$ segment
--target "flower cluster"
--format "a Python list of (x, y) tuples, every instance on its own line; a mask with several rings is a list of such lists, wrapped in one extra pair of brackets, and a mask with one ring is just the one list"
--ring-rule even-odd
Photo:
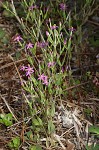
[(31, 68), (30, 65), (26, 66), (23, 65), (20, 69), (21, 70), (26, 72), (26, 76), (30, 77), (33, 72), (34, 74), (34, 70), (32, 66)]
[(48, 76), (46, 76), (44, 74), (40, 75), (39, 76), (38, 80), (44, 81), (43, 82), (44, 85), (48, 85)]
[[(26, 66), (23, 65), (20, 69), (21, 70), (27, 72), (24, 74), (28, 77), (29, 77), (33, 74), (31, 73), (34, 73), (34, 71), (33, 67), (30, 67), (30, 65)], [(47, 76), (43, 74), (41, 75), (37, 75), (39, 76), (38, 80), (44, 81), (43, 82), (44, 85), (48, 85), (48, 76)]]

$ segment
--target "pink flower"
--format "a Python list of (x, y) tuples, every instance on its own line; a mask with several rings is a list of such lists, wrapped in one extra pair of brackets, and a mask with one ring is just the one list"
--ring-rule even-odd
[(53, 31), (55, 29), (59, 27), (55, 25), (54, 25), (50, 27)]
[(37, 9), (39, 7), (37, 5), (33, 5), (29, 7), (29, 10)]
[(69, 28), (68, 30), (72, 32), (76, 30), (74, 27)]
[(45, 79), (45, 75), (43, 74), (38, 76), (40, 77), (37, 79), (41, 80), (44, 80)]
[(64, 45), (66, 45), (67, 41), (67, 39), (64, 40)]
[(26, 44), (26, 48), (28, 49), (33, 48), (33, 44), (29, 42), (30, 43)]
[(31, 68), (29, 64), (28, 66), (25, 70), (26, 72), (26, 76), (30, 76), (34, 71), (32, 66)]
[(49, 32), (47, 31), (46, 30), (46, 35), (49, 36)]
[(22, 37), (19, 35), (15, 37), (14, 40), (14, 41), (18, 42), (22, 40)]
[(69, 66), (65, 66), (67, 67), (62, 67), (62, 72), (64, 72), (70, 70)]
[(43, 74), (41, 76), (40, 74), (38, 80), (44, 81), (43, 82), (43, 84), (48, 85), (48, 77)]
[(49, 62), (48, 65), (49, 69), (50, 67), (55, 65), (55, 62)]
[(37, 47), (42, 48), (44, 48), (48, 46), (48, 42), (37, 42)]
[(46, 80), (42, 83), (47, 86), (48, 85), (48, 81)]
[(20, 69), (20, 70), (25, 71), (26, 67), (26, 66), (23, 65)]
[(59, 5), (61, 10), (64, 10), (62, 11), (66, 10), (67, 7), (65, 3), (60, 3)]
[(33, 67), (30, 67), (30, 65), (26, 66), (23, 65), (20, 69), (21, 70), (26, 72), (26, 76), (31, 76), (31, 75), (34, 71)]

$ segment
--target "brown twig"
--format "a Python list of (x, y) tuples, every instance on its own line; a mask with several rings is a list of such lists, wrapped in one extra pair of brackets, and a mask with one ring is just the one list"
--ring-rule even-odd
[(12, 62), (2, 66), (0, 69), (1, 70), (6, 68), (14, 64), (15, 62), (15, 64), (18, 63), (28, 60), (25, 58), (24, 59)]
[(62, 91), (67, 91), (78, 87), (84, 85), (88, 83), (90, 83), (90, 81), (89, 81), (76, 85), (72, 86), (68, 88), (67, 88), (64, 90)]
[(2, 97), (1, 93), (0, 96), (2, 100), (3, 100), (7, 107), (10, 112), (16, 121), (18, 122), (18, 121), (11, 109), (8, 103), (4, 97)]
[(99, 26), (99, 23), (89, 20), (88, 21), (89, 23)]

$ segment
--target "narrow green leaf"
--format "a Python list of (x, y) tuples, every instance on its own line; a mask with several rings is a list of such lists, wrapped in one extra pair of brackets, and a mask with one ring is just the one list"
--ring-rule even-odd
[(42, 126), (43, 124), (42, 120), (38, 117), (36, 118), (38, 119), (33, 119), (33, 124), (36, 126)]
[(20, 145), (20, 138), (18, 137), (16, 137), (12, 139), (15, 149), (16, 147), (17, 149)]
[(54, 132), (55, 131), (55, 127), (52, 121), (53, 120), (49, 120), (48, 125), (48, 133), (50, 134)]
[(51, 116), (52, 118), (55, 114), (55, 106), (54, 101), (51, 106)]
[(89, 132), (94, 133), (99, 135), (99, 127), (95, 126), (91, 126), (89, 129)]
[(6, 34), (4, 30), (1, 28), (0, 29), (0, 39), (4, 38), (5, 34)]
[(41, 146), (37, 145), (35, 146), (31, 146), (29, 150), (42, 150)]

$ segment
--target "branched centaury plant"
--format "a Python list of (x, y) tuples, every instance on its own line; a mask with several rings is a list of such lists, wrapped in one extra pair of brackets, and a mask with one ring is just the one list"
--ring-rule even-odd
[[(49, 129), (48, 130), (49, 135), (55, 131), (55, 127), (53, 123), (53, 119), (55, 112), (55, 104), (58, 96), (61, 100), (64, 95), (65, 97), (65, 92), (63, 92), (68, 86), (65, 81), (68, 74), (67, 70), (69, 70), (68, 65), (68, 63), (70, 68), (70, 60), (72, 56), (72, 38), (75, 30), (72, 26), (70, 13), (65, 16), (67, 16), (66, 21), (68, 22), (67, 26), (68, 25), (66, 29), (64, 29), (65, 25), (66, 24), (62, 25), (62, 23), (57, 24), (56, 26), (50, 18), (49, 22), (45, 25), (47, 29), (48, 30), (42, 31), (43, 25), (44, 27), (43, 23), (47, 16), (47, 13), (48, 9), (44, 14), (41, 7), (40, 6), (38, 11), (38, 7), (34, 2), (32, 6), (31, 6), (24, 0), (26, 7), (28, 7), (27, 15), (25, 19), (26, 19), (26, 27), (28, 30), (30, 35), (29, 39), (27, 36), (28, 43), (26, 42), (24, 38), (19, 35), (18, 36), (14, 38), (14, 41), (19, 43), (22, 47), (24, 46), (26, 50), (30, 54), (28, 57), (30, 64), (26, 65), (24, 65), (20, 68), (25, 74), (27, 78), (27, 81), (22, 81), (22, 85), (25, 90), (31, 95), (29, 100), (23, 92), (23, 94), (25, 97), (26, 101), (29, 106), (31, 116), (33, 116), (32, 124), (35, 129), (39, 132), (40, 132), (41, 127), (45, 133), (46, 135), (46, 133), (45, 129)], [(41, 59), (40, 59), (36, 56), (36, 52), (34, 53), (38, 48), (42, 55)], [(28, 19), (33, 24), (35, 28), (33, 28), (29, 29), (28, 24)], [(16, 16), (16, 14), (15, 7), (13, 5), (13, 10)], [(36, 67), (34, 62), (37, 62), (38, 66)], [(64, 38), (63, 32), (65, 32), (65, 36)], [(22, 45), (24, 43), (26, 43), (26, 45)], [(12, 4), (13, 4), (13, 0), (12, 0)]]

